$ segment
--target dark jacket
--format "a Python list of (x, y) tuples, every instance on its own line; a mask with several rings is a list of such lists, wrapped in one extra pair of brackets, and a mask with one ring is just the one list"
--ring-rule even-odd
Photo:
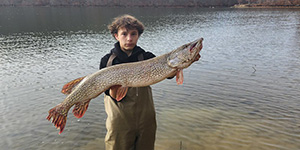
[[(112, 62), (112, 65), (120, 64), (124, 63), (135, 62), (139, 61), (138, 58), (139, 55), (142, 54), (143, 54), (143, 59), (146, 60), (155, 57), (155, 56), (153, 53), (149, 52), (147, 52), (140, 47), (139, 46), (135, 46), (133, 50), (131, 55), (128, 58), (128, 55), (120, 49), (120, 45), (118, 41), (117, 43), (114, 44), (114, 48), (110, 51), (111, 52), (105, 55), (105, 56), (101, 58), (99, 70), (100, 69), (106, 68), (109, 57), (113, 54), (111, 53), (115, 53), (116, 57)], [(109, 90), (108, 90), (104, 93), (107, 95), (109, 95)]]

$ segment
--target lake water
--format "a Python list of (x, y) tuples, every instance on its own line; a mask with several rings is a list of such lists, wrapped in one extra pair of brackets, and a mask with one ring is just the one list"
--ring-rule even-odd
[(44, 150), (56, 149), (65, 150), (85, 150), (104, 149), (104, 137), (106, 133), (105, 122), (106, 116), (103, 104), (103, 94), (92, 101), (84, 117), (80, 119), (75, 118), (70, 112), (65, 130), (61, 135), (46, 118), (49, 109), (61, 102), (66, 97), (59, 92), (64, 84), (74, 79), (94, 72), (98, 70), (100, 58), (111, 49), (115, 41), (105, 27), (117, 16), (126, 13), (134, 15), (145, 24), (146, 29), (139, 41), (138, 45), (158, 55), (168, 52), (181, 45), (201, 37), (205, 38), (201, 59), (184, 71), (185, 80), (183, 85), (176, 85), (175, 79), (163, 81), (152, 86), (157, 114), (157, 128), (156, 150), (293, 150), (300, 150), (300, 9), (240, 9), (220, 8), (216, 9), (200, 8), (117, 8), (81, 7), (0, 7), (0, 139), (0, 149), (29, 150), (35, 149)]

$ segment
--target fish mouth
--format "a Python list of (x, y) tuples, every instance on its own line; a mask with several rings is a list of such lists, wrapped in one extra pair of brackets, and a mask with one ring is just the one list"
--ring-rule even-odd
[(199, 39), (193, 42), (195, 43), (190, 46), (190, 51), (192, 52), (195, 48), (196, 50), (194, 57), (191, 59), (193, 60), (198, 56), (196, 55), (201, 55), (199, 54), (202, 48), (202, 44), (203, 38), (201, 38)]
[(191, 51), (198, 43), (198, 42), (194, 44), (193, 44), (190, 49)]
[(191, 51), (197, 46), (198, 48), (199, 44), (200, 41), (198, 40), (199, 41), (195, 41), (195, 43), (190, 46), (190, 51)]
[(198, 40), (197, 41), (194, 46), (195, 47), (196, 47), (199, 51), (200, 52), (202, 48), (202, 44), (203, 38), (201, 38)]

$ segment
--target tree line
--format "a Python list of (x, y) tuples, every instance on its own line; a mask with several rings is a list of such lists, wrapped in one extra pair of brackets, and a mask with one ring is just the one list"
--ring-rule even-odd
[(149, 7), (211, 7), (215, 6), (226, 7), (232, 6), (236, 4), (251, 4), (274, 5), (300, 5), (300, 0), (0, 0), (0, 6), (119, 6), (124, 7), (128, 6)]

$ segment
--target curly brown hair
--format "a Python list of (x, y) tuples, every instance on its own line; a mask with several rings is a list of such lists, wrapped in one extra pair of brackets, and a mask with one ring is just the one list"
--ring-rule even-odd
[(109, 26), (108, 24), (108, 29), (109, 29), (113, 37), (114, 37), (114, 34), (117, 34), (119, 29), (120, 28), (125, 27), (126, 29), (130, 29), (130, 30), (134, 29), (138, 30), (139, 37), (143, 32), (144, 31), (144, 27), (143, 23), (139, 21), (139, 20), (132, 16), (127, 14), (125, 15), (124, 15), (114, 18), (114, 20)]

